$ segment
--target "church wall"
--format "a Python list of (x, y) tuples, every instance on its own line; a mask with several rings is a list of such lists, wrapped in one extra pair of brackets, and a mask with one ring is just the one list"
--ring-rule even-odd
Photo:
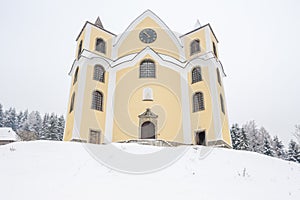
[[(149, 17), (147, 17), (139, 23), (133, 30), (130, 30), (130, 32), (127, 36), (125, 40), (121, 43), (119, 48), (118, 49), (118, 57), (122, 57), (122, 56), (134, 53), (139, 52), (146, 47), (149, 46), (159, 53), (169, 55), (177, 59), (181, 58), (180, 57), (178, 48), (167, 32), (157, 23), (152, 19)], [(157, 34), (157, 38), (155, 42), (154, 42), (149, 45), (144, 43), (139, 40), (139, 35), (140, 31), (146, 28), (150, 28), (151, 27), (154, 31), (155, 30)]]
[[(112, 40), (113, 36), (110, 34), (100, 29), (93, 26), (91, 28), (90, 44), (90, 48), (89, 50), (95, 53), (109, 58), (111, 57), (112, 47)], [(102, 38), (106, 43), (106, 54), (101, 53), (95, 50), (96, 44), (96, 39), (98, 38)]]
[(203, 28), (204, 29), (199, 29), (199, 30), (194, 32), (187, 35), (182, 38), (184, 46), (185, 46), (185, 53), (186, 59), (190, 59), (194, 57), (199, 54), (197, 54), (191, 55), (190, 48), (191, 42), (194, 40), (199, 39), (200, 41), (200, 54), (201, 54), (206, 52), (207, 51), (206, 40), (205, 33), (205, 29)]
[[(209, 71), (207, 66), (201, 66), (202, 74), (203, 81), (191, 84), (192, 82), (192, 67), (188, 74), (188, 82), (190, 85), (191, 90), (190, 92), (190, 96), (191, 118), (191, 130), (193, 135), (192, 140), (193, 138), (193, 143), (195, 143), (195, 131), (200, 130), (205, 130), (206, 132), (206, 139), (209, 140), (215, 140), (214, 121), (213, 122), (212, 104), (210, 90), (209, 76)], [(204, 96), (204, 102), (205, 110), (196, 112), (193, 113), (193, 94), (198, 91), (202, 92)]]
[[(105, 141), (104, 140), (105, 126), (106, 107), (107, 87), (107, 83), (109, 82), (108, 78), (109, 76), (107, 71), (105, 74), (105, 83), (93, 80), (93, 75), (94, 65), (88, 65), (87, 67), (86, 78), (86, 84), (84, 94), (83, 105), (80, 130), (80, 135), (82, 139), (87, 140), (88, 140), (90, 130), (94, 130), (101, 131), (101, 142)], [(103, 111), (99, 111), (91, 109), (92, 107), (92, 93), (96, 90), (102, 92), (103, 96)]]
[[(139, 69), (140, 61), (137, 64), (131, 67), (117, 71), (115, 98), (114, 106), (115, 112), (113, 130), (113, 141), (125, 140), (135, 138), (139, 138), (139, 120), (138, 115), (139, 115), (146, 111), (146, 108), (151, 108), (152, 112), (158, 115), (158, 127), (157, 138), (172, 141), (183, 142), (182, 123), (181, 93), (180, 80), (180, 74), (172, 69), (159, 65), (156, 61), (156, 78), (139, 78)], [(142, 101), (143, 89), (145, 88), (151, 88), (153, 92), (153, 101)]]
[[(68, 104), (67, 111), (66, 124), (65, 129), (64, 140), (67, 141), (72, 139), (72, 133), (74, 125), (74, 113), (76, 109), (76, 105), (77, 99), (78, 99), (76, 93), (77, 95), (78, 87), (78, 81), (74, 84), (73, 85), (74, 77), (74, 73), (71, 80), (71, 85), (70, 90)], [(70, 114), (69, 110), (70, 111), (71, 98), (74, 92), (75, 92), (75, 96), (74, 107), (73, 111)], [(78, 79), (80, 75), (80, 70), (79, 68)]]
[(84, 47), (83, 43), (87, 41), (84, 41), (86, 29), (84, 29), (79, 37), (77, 41), (76, 51), (75, 54), (75, 58), (78, 59), (78, 55), (79, 45), (82, 40), (82, 50)]

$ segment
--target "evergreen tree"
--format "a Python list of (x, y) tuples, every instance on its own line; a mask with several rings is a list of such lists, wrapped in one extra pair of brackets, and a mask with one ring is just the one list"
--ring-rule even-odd
[(37, 110), (35, 113), (35, 120), (34, 127), (33, 127), (35, 131), (36, 135), (37, 133), (37, 135), (39, 139), (42, 131), (42, 119), (40, 114)]
[(233, 124), (230, 130), (232, 142), (233, 149), (237, 149), (238, 143), (239, 142), (238, 138), (238, 134), (240, 130), (239, 125), (236, 123), (237, 124)]
[(25, 110), (23, 113), (21, 110), (17, 116), (18, 126), (17, 131), (22, 131), (23, 129), (23, 125), (27, 119), (28, 117), (28, 110)]
[(58, 119), (58, 138), (59, 140), (63, 140), (64, 129), (65, 125), (65, 120), (63, 115), (61, 115)]
[(274, 152), (275, 150), (275, 154), (274, 156), (278, 158), (284, 159), (286, 158), (286, 154), (284, 148), (284, 144), (283, 146), (282, 140), (281, 142), (277, 136), (276, 135), (273, 139), (273, 143), (272, 141)]
[(21, 110), (17, 116), (18, 125), (17, 130), (18, 131), (22, 128), (22, 124), (24, 123), (22, 119), (23, 119), (23, 113)]
[(263, 148), (263, 154), (270, 156), (274, 157), (273, 156), (275, 155), (275, 153), (271, 144), (270, 138), (266, 136), (265, 136), (263, 140), (263, 145), (264, 143)]
[(244, 129), (239, 127), (238, 124), (234, 124), (231, 128), (232, 144), (234, 149), (241, 150), (249, 150), (249, 140), (246, 133)]
[(15, 132), (17, 129), (18, 124), (17, 121), (17, 116), (15, 108), (11, 108), (7, 111), (5, 111), (4, 116), (4, 121), (3, 126), (6, 127), (11, 127)]
[(245, 150), (249, 151), (249, 140), (246, 133), (243, 128), (239, 128), (236, 135), (236, 141), (237, 139), (236, 148), (238, 150)]
[(300, 162), (300, 156), (299, 147), (295, 141), (291, 140), (289, 143), (289, 145), (287, 153), (287, 160), (295, 162)]
[(0, 104), (0, 127), (3, 127), (4, 125), (4, 114), (2, 104)]
[(48, 113), (45, 113), (44, 118), (43, 116), (42, 127), (40, 134), (40, 139), (47, 139), (47, 135), (49, 131), (49, 125), (50, 127), (49, 118), (50, 118)]
[(244, 125), (243, 126), (244, 130), (246, 133), (248, 137), (249, 143), (249, 150), (252, 151), (260, 153), (262, 153), (262, 151), (263, 141), (260, 133), (254, 120), (248, 122)]
[(46, 139), (51, 140), (59, 140), (58, 132), (59, 130), (58, 124), (58, 120), (57, 115), (56, 116), (53, 112), (50, 116), (49, 121), (48, 133), (46, 135)]

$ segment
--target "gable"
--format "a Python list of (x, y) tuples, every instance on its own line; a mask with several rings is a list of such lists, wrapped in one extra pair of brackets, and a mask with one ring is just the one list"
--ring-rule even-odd
[[(165, 24), (162, 20), (155, 15), (155, 14), (148, 10), (136, 19), (117, 39), (114, 45), (115, 51), (115, 57), (121, 57), (129, 54), (136, 53), (140, 51), (149, 45), (155, 52), (171, 56), (177, 59), (180, 59), (183, 49), (179, 39)], [(153, 42), (148, 44), (141, 41), (139, 35), (142, 30), (147, 28), (153, 29), (156, 32), (157, 36), (156, 40)]]

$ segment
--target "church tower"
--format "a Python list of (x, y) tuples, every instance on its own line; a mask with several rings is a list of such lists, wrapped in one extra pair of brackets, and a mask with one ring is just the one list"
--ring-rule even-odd
[(140, 139), (151, 140), (163, 140), (173, 144), (193, 144), (231, 147), (231, 139), (229, 129), (223, 79), (225, 75), (223, 67), (218, 56), (218, 41), (209, 23), (202, 26), (198, 22), (194, 30), (184, 34), (175, 33), (156, 15), (152, 11), (147, 10), (134, 20), (124, 32), (117, 35), (105, 29), (99, 17), (95, 23), (86, 22), (76, 40), (77, 46), (75, 58), (69, 74), (72, 77), (64, 137), (64, 141), (78, 141), (98, 144)]

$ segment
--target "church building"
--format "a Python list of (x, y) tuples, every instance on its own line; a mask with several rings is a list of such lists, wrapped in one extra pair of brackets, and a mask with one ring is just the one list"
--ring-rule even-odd
[(130, 140), (161, 140), (176, 144), (188, 144), (231, 147), (231, 142), (223, 79), (226, 75), (219, 58), (218, 45), (218, 40), (210, 24), (200, 25), (199, 21), (194, 29), (184, 34), (174, 32), (155, 14), (148, 9), (134, 20), (123, 33), (117, 35), (105, 29), (99, 17), (94, 24), (86, 21), (76, 40), (77, 44), (76, 55), (69, 74), (72, 78), (71, 82), (67, 116), (64, 137), (64, 141), (78, 141), (99, 144), (105, 144), (113, 142), (122, 142)]

